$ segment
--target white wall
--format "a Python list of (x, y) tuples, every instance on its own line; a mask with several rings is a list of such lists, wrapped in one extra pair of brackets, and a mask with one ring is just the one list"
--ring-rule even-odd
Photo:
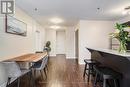
[(73, 27), (68, 27), (70, 28), (66, 29), (66, 58), (71, 59), (75, 59), (76, 58), (75, 55), (75, 28)]
[(126, 16), (128, 17), (125, 17), (115, 21), (115, 23), (124, 23), (130, 21), (130, 16)]
[(51, 43), (51, 49), (50, 56), (56, 56), (56, 30), (50, 29), (46, 29), (46, 41), (50, 41)]
[(83, 62), (84, 59), (90, 59), (91, 57), (91, 53), (90, 55), (89, 51), (86, 50), (85, 47), (100, 48), (109, 48), (110, 45), (109, 40), (109, 33), (113, 32), (114, 28), (114, 22), (108, 21), (93, 21), (81, 20), (79, 24), (79, 28), (80, 26), (79, 31), (79, 64), (84, 64), (84, 60)]
[[(4, 60), (7, 59), (21, 55), (29, 53), (32, 53), (36, 51), (35, 44), (36, 46), (35, 41), (35, 31), (37, 30), (42, 31), (40, 32), (44, 34), (45, 32), (43, 27), (42, 29), (42, 26), (37, 23), (33, 18), (28, 15), (23, 11), (20, 8), (16, 7), (15, 15), (14, 16), (18, 19), (26, 23), (27, 25), (27, 36), (25, 37), (17, 35), (9, 34), (10, 33), (5, 33), (5, 20), (4, 22), (5, 18), (4, 17), (0, 17), (0, 52), (1, 50), (0, 55), (0, 60)], [(44, 43), (45, 36), (43, 34), (42, 37), (42, 43)]]

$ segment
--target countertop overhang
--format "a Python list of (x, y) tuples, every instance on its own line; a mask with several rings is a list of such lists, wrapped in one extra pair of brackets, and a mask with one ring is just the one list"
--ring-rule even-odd
[(107, 53), (119, 56), (130, 58), (130, 52), (122, 53), (118, 52), (118, 50), (106, 49), (100, 48), (96, 48), (86, 47), (86, 49), (90, 49), (93, 50)]

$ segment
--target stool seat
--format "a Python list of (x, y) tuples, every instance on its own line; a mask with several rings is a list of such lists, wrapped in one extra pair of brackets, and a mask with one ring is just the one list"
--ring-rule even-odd
[[(94, 70), (100, 74), (100, 75), (104, 75), (102, 76), (107, 79), (108, 77), (108, 79), (113, 78), (117, 79), (121, 78), (121, 74), (115, 71), (110, 68), (106, 67), (99, 67), (95, 66), (94, 69)], [(95, 67), (96, 67), (96, 68), (95, 69)]]
[(96, 64), (97, 62), (93, 60), (92, 61), (90, 60), (84, 60), (85, 63), (92, 64)]
[(102, 75), (103, 81), (103, 87), (104, 87), (108, 86), (106, 85), (106, 81), (111, 79), (112, 80), (114, 81), (114, 87), (120, 87), (118, 86), (117, 85), (116, 79), (117, 80), (119, 80), (121, 78), (121, 74), (117, 72), (110, 68), (106, 67), (100, 67), (94, 66), (94, 70), (96, 71), (96, 76), (94, 85), (96, 86), (98, 74), (101, 78)]
[[(88, 83), (89, 81), (90, 75), (93, 75), (94, 73), (93, 66), (98, 65), (96, 64), (100, 64), (98, 62), (92, 59), (86, 59), (84, 60), (85, 64), (85, 67), (83, 76), (84, 78), (86, 74), (88, 77)], [(88, 70), (88, 73), (85, 71)], [(88, 67), (87, 68), (87, 66), (88, 66)]]

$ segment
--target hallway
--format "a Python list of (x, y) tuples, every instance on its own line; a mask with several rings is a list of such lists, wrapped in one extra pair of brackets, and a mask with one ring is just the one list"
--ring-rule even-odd
[(80, 65), (80, 66), (78, 65), (76, 60), (70, 60), (72, 59), (67, 60), (64, 55), (57, 55), (57, 57), (55, 58), (50, 58), (49, 62), (49, 66), (48, 77), (46, 81), (41, 82), (41, 80), (38, 80), (37, 85), (38, 83), (38, 87), (92, 87), (90, 82), (89, 86), (88, 84), (87, 86), (87, 81), (83, 80), (83, 77), (82, 76), (84, 67)]

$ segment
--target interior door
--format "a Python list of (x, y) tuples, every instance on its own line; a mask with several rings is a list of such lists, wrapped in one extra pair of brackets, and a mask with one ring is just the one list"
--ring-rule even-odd
[(40, 31), (36, 31), (35, 36), (36, 40), (35, 38), (36, 43), (35, 41), (36, 45), (36, 51), (42, 51), (41, 42), (41, 38)]
[(65, 31), (57, 31), (56, 34), (56, 39), (57, 37), (56, 42), (56, 46), (57, 54), (65, 54)]

